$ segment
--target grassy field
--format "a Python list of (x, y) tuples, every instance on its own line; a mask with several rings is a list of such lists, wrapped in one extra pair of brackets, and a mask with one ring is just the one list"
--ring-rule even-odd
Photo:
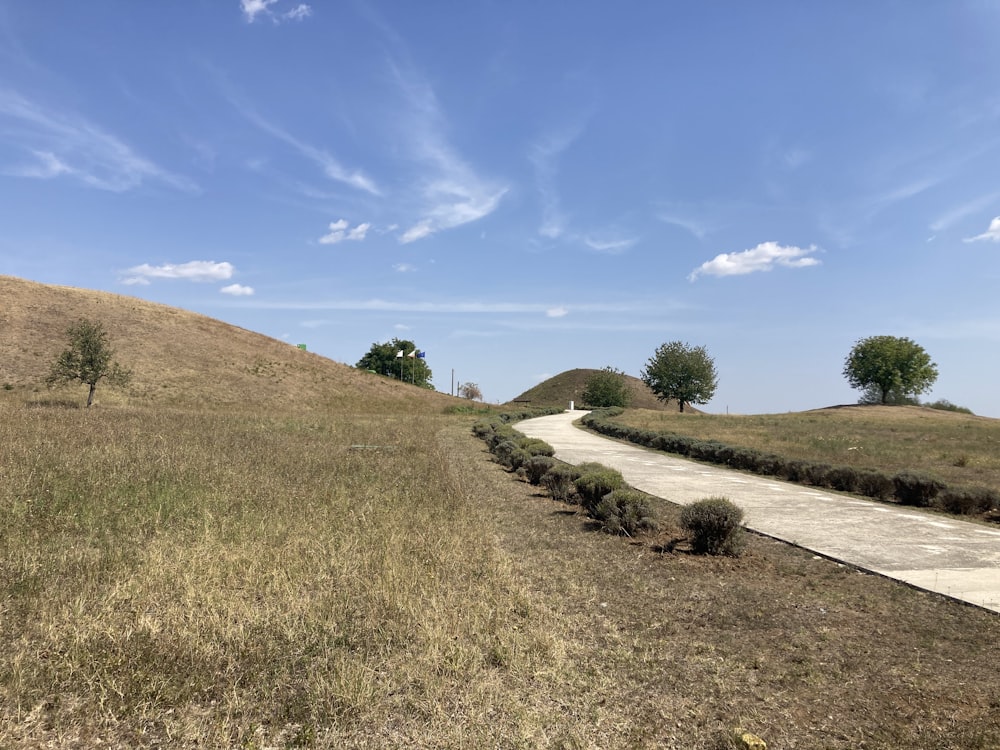
[(719, 441), (736, 446), (754, 448), (789, 458), (861, 468), (881, 469), (889, 473), (908, 469), (929, 472), (953, 485), (981, 485), (1000, 490), (1000, 420), (913, 406), (844, 406), (807, 412), (767, 415), (738, 416), (670, 413), (637, 409), (627, 411), (613, 420), (632, 426)]
[[(881, 748), (988, 748), (1000, 743), (1000, 619), (758, 538), (738, 561), (654, 553), (652, 543), (635, 544), (589, 531), (584, 519), (501, 470), (468, 431), (473, 417), (414, 410), (392, 416), (114, 407), (86, 410), (70, 403), (0, 399), (0, 567), (0, 747), (384, 747), (727, 748), (734, 726), (756, 731), (774, 747)], [(678, 534), (673, 508), (660, 506), (666, 536)]]
[[(387, 380), (201, 316), (115, 295), (53, 287), (0, 277), (0, 601), (0, 748), (501, 748), (729, 750), (736, 726), (757, 733), (773, 748), (981, 750), (1000, 746), (1000, 618), (755, 537), (738, 560), (656, 551), (680, 534), (674, 506), (660, 502), (661, 536), (629, 541), (594, 532), (575, 506), (559, 505), (497, 466), (469, 429), (479, 415), (450, 413), (457, 400)], [(862, 456), (883, 468), (940, 466), (994, 486), (994, 421), (902, 409), (850, 424), (852, 409), (799, 415), (801, 426), (760, 416), (767, 429), (744, 438), (763, 448), (812, 444), (832, 464)], [(84, 410), (86, 388), (49, 391), (39, 385), (67, 323), (81, 316), (102, 320), (135, 380), (125, 392), (98, 386), (96, 407)], [(678, 432), (729, 424), (721, 417), (682, 415)]]

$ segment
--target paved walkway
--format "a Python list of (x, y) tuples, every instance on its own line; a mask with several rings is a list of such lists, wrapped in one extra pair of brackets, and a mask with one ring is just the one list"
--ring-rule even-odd
[(558, 458), (572, 464), (593, 460), (621, 471), (628, 484), (650, 494), (683, 505), (711, 496), (726, 496), (744, 510), (746, 527), (857, 567), (1000, 613), (1000, 531), (983, 525), (730, 470), (611, 440), (585, 431), (571, 425), (585, 413), (577, 411), (518, 422), (515, 427), (527, 436), (541, 438), (554, 447)]

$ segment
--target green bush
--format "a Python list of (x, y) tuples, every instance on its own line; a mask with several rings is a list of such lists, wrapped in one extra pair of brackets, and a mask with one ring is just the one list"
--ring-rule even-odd
[(977, 515), (1000, 507), (1000, 494), (991, 489), (983, 487), (965, 487), (963, 488), (950, 488), (943, 491), (935, 498), (934, 505), (950, 513), (969, 515)]
[(655, 531), (658, 527), (650, 506), (647, 495), (631, 488), (619, 488), (606, 495), (596, 506), (591, 514), (605, 532), (619, 535), (634, 536), (641, 531)]
[(541, 485), (547, 489), (554, 500), (562, 502), (571, 502), (574, 497), (575, 489), (575, 481), (581, 474), (577, 466), (556, 463), (541, 477)]
[(591, 514), (606, 494), (625, 486), (624, 478), (619, 471), (605, 467), (601, 469), (595, 469), (582, 474), (574, 483), (581, 500), (581, 505)]
[(859, 475), (857, 470), (852, 467), (846, 466), (837, 466), (830, 469), (826, 477), (828, 486), (839, 491), (853, 493), (857, 491), (859, 483)]
[(683, 508), (680, 515), (680, 525), (689, 532), (693, 551), (698, 554), (739, 556), (744, 544), (742, 523), (744, 511), (724, 497), (713, 497), (698, 501)]
[(919, 507), (927, 507), (945, 486), (942, 482), (928, 475), (910, 471), (902, 471), (893, 477), (896, 498), (903, 504)]
[(521, 467), (531, 456), (516, 442), (512, 440), (504, 440), (496, 445), (493, 451), (497, 461), (509, 469), (515, 471)]
[(518, 441), (519, 447), (526, 451), (529, 456), (546, 456), (550, 457), (554, 455), (555, 451), (551, 445), (541, 439), (524, 437)]
[(525, 472), (525, 476), (532, 485), (539, 485), (543, 476), (555, 465), (555, 460), (549, 456), (539, 455), (532, 455), (521, 465)]
[(892, 478), (880, 471), (872, 469), (862, 469), (857, 471), (857, 485), (856, 490), (861, 494), (875, 499), (886, 500), (893, 496), (895, 489), (895, 485)]
[(830, 465), (822, 463), (812, 463), (806, 468), (805, 479), (808, 484), (819, 487), (823, 487), (828, 486), (828, 478), (832, 468)]

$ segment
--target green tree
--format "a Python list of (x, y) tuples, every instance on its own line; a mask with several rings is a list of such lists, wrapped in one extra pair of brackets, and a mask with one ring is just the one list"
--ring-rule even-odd
[(582, 396), (584, 404), (594, 407), (626, 407), (630, 404), (632, 395), (625, 378), (625, 373), (608, 366), (591, 374), (587, 380)]
[(717, 377), (713, 359), (708, 354), (704, 347), (692, 347), (686, 343), (675, 341), (661, 345), (649, 360), (641, 375), (643, 381), (663, 402), (672, 399), (678, 401), (679, 411), (683, 412), (686, 404), (703, 404), (708, 402), (713, 396), (717, 387)]
[(355, 366), (360, 369), (368, 370), (426, 388), (431, 388), (432, 373), (420, 351), (412, 341), (395, 338), (384, 343), (373, 343), (370, 349)]
[(97, 383), (102, 379), (110, 384), (123, 387), (131, 381), (131, 371), (121, 366), (118, 362), (113, 360), (114, 352), (110, 346), (107, 333), (100, 322), (81, 319), (67, 328), (67, 335), (70, 345), (58, 357), (52, 365), (47, 381), (51, 385), (75, 381), (79, 381), (89, 386), (89, 391), (86, 406), (92, 405)]
[(865, 338), (857, 341), (845, 361), (843, 373), (852, 387), (863, 390), (862, 402), (888, 404), (911, 403), (916, 396), (930, 389), (938, 375), (937, 368), (925, 350), (909, 338), (882, 335)]

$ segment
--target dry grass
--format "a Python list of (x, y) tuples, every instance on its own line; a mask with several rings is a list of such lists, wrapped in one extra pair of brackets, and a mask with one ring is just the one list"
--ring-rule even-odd
[(920, 407), (902, 406), (846, 406), (799, 413), (745, 416), (678, 414), (629, 409), (614, 421), (641, 428), (675, 433), (778, 454), (784, 457), (839, 465), (880, 469), (890, 474), (906, 469), (930, 472), (953, 485), (978, 484), (1000, 490), (1000, 420)]
[[(719, 750), (736, 747), (729, 739), (735, 726), (763, 736), (769, 747), (837, 750), (982, 749), (1000, 747), (1000, 621), (995, 614), (968, 607), (827, 561), (771, 540), (751, 536), (742, 558), (708, 558), (657, 551), (682, 536), (676, 507), (664, 502), (657, 508), (664, 528), (659, 536), (631, 542), (596, 532), (575, 506), (560, 505), (493, 465), (482, 479), (489, 491), (478, 495), (483, 513), (497, 528), (504, 549), (511, 555), (533, 598), (555, 627), (567, 657), (546, 688), (547, 698), (562, 705), (564, 716), (549, 735), (557, 748), (661, 748)], [(525, 700), (540, 700), (533, 692)]]
[(533, 732), (507, 682), (525, 678), (550, 652), (549, 636), (527, 619), (531, 608), (509, 564), (468, 505), (464, 480), (451, 471), (433, 437), (443, 418), (317, 419), (309, 415), (241, 416), (106, 408), (99, 411), (6, 403), (0, 428), (1, 507), (0, 545), (0, 747), (181, 746), (394, 746), (487, 745)]
[[(566, 371), (544, 381), (518, 396), (511, 401), (528, 401), (533, 407), (557, 407), (566, 408), (570, 401), (574, 401), (578, 408), (584, 406), (582, 394), (586, 388), (589, 378), (601, 370), (581, 368)], [(634, 408), (654, 410), (677, 410), (676, 401), (661, 402), (656, 396), (640, 379), (630, 375), (624, 375), (625, 381), (632, 395), (632, 404)]]
[(98, 384), (96, 403), (115, 405), (199, 406), (259, 409), (262, 404), (285, 408), (396, 413), (445, 408), (457, 399), (374, 375), (297, 348), (293, 345), (183, 310), (129, 297), (102, 292), (40, 284), (0, 275), (0, 386), (37, 400), (76, 403), (86, 387), (66, 387), (52, 392), (42, 385), (54, 359), (66, 346), (66, 326), (82, 317), (102, 322), (119, 361), (134, 372), (130, 387), (123, 391)]
[[(744, 558), (711, 560), (654, 551), (679, 535), (674, 508), (660, 507), (664, 536), (638, 544), (587, 531), (587, 521), (504, 472), (470, 435), (471, 416), (441, 414), (448, 398), (377, 378), (208, 319), (111, 295), (50, 288), (0, 277), (0, 368), (0, 451), (0, 748), (290, 748), (729, 748), (732, 727), (742, 726), (766, 738), (771, 748), (970, 749), (1000, 747), (1000, 621), (996, 616), (853, 571), (770, 541), (752, 539)], [(101, 319), (112, 333), (124, 363), (138, 370), (136, 389), (123, 394), (98, 390), (99, 407), (86, 411), (74, 393), (35, 391), (66, 323), (82, 315)], [(685, 425), (710, 421), (686, 415)]]

